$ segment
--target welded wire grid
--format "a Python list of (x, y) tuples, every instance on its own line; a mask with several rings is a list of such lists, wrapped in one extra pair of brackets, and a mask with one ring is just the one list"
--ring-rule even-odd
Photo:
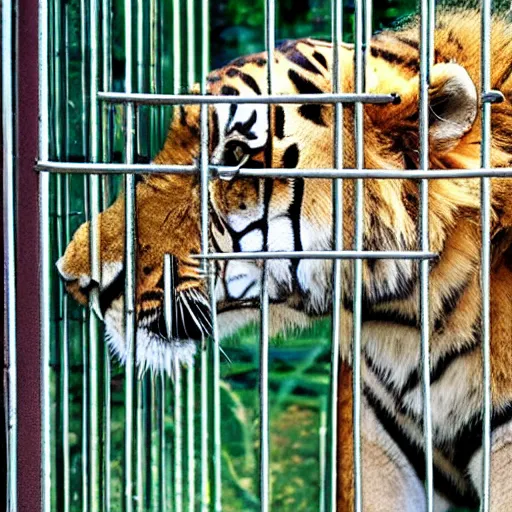
[[(213, 260), (220, 259), (323, 258), (333, 260), (333, 320), (329, 404), (321, 428), (321, 510), (336, 510), (336, 415), (341, 303), (341, 260), (354, 260), (353, 362), (355, 512), (361, 511), (364, 480), (361, 465), (361, 361), (362, 263), (364, 259), (398, 258), (420, 260), (420, 305), (427, 510), (433, 507), (431, 416), (429, 397), (428, 280), (430, 253), (428, 235), (428, 178), (480, 177), (482, 181), (482, 272), (484, 376), (484, 440), (482, 510), (489, 511), (490, 439), (489, 299), (490, 140), (490, 84), (489, 57), (490, 1), (482, 0), (482, 164), (480, 170), (428, 170), (428, 84), (433, 52), (434, 1), (420, 0), (420, 169), (407, 171), (364, 169), (363, 103), (393, 103), (396, 96), (365, 93), (365, 67), (371, 28), (371, 1), (355, 2), (355, 93), (342, 93), (338, 45), (343, 39), (341, 1), (332, 2), (332, 30), (334, 46), (333, 90), (331, 94), (273, 96), (272, 77), (276, 6), (272, 0), (265, 1), (265, 41), (268, 53), (268, 91), (258, 98), (206, 96), (206, 78), (209, 68), (209, 1), (176, 0), (172, 1), (172, 44), (169, 49), (161, 20), (167, 7), (162, 0), (152, 0), (147, 4), (124, 0), (124, 84), (113, 84), (113, 36), (112, 3), (80, 0), (78, 13), (67, 3), (40, 1), (40, 132), (39, 163), (41, 191), (43, 442), (43, 510), (103, 510), (116, 510), (111, 473), (119, 470), (119, 462), (111, 459), (112, 446), (122, 431), (124, 447), (123, 485), (117, 496), (122, 496), (123, 510), (222, 510), (222, 457), (220, 385), (220, 351), (214, 301)], [(212, 103), (277, 104), (321, 103), (334, 105), (333, 169), (236, 169), (239, 177), (333, 178), (334, 250), (278, 253), (210, 253), (208, 243), (208, 181), (233, 174), (234, 169), (209, 165), (207, 105)], [(213, 336), (203, 342), (199, 352), (200, 420), (194, 418), (195, 368), (176, 368), (173, 386), (167, 378), (150, 375), (137, 379), (135, 294), (136, 266), (135, 173), (200, 173), (202, 270), (210, 277)], [(85, 219), (91, 220), (91, 276), (100, 283), (99, 247), (101, 242), (95, 217), (115, 196), (120, 183), (111, 175), (122, 174), (125, 199), (125, 341), (128, 354), (123, 378), (114, 374), (96, 314), (84, 313), (69, 300), (52, 276), (54, 256), (50, 242), (55, 235), (60, 256), (74, 229)], [(420, 218), (418, 251), (363, 251), (363, 203), (365, 178), (420, 178)], [(170, 104), (201, 104), (201, 142), (198, 166), (158, 166), (134, 163), (136, 155), (154, 155), (165, 133)], [(259, 509), (271, 509), (268, 372), (269, 356), (269, 318), (268, 277), (265, 263), (261, 285), (259, 463)], [(342, 247), (343, 179), (355, 179), (356, 224), (353, 249)], [(343, 168), (343, 103), (354, 103), (356, 168)], [(81, 469), (70, 467), (70, 416), (81, 410)], [(197, 42), (192, 13), (201, 9), (199, 80), (201, 95), (181, 95), (184, 82), (190, 88), (196, 77), (194, 51)], [(166, 332), (172, 332), (173, 287), (170, 255), (164, 259)], [(80, 404), (72, 403), (69, 392), (71, 378), (81, 377), (83, 393)], [(113, 424), (114, 394), (125, 410), (121, 430)], [(78, 66), (79, 95), (69, 80), (61, 80)], [(80, 140), (69, 140), (72, 122), (79, 125)], [(73, 190), (83, 179), (85, 197), (75, 197)], [(511, 176), (510, 169), (492, 170), (492, 176)], [(70, 345), (71, 335), (80, 338), (83, 350)], [(198, 427), (200, 440), (197, 459), (194, 430)], [(98, 295), (91, 293), (90, 306), (98, 305)], [(70, 475), (81, 473), (79, 486)], [(182, 60), (184, 40), (188, 49), (186, 59)], [(47, 300), (57, 287), (56, 300)], [(200, 482), (196, 491), (196, 463)], [(172, 423), (171, 437), (165, 424)], [(149, 55), (148, 70), (143, 61)]]

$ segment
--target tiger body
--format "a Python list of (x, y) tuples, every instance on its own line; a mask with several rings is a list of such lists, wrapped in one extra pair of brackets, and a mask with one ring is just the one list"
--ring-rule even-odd
[[(430, 370), (435, 482), (438, 511), (451, 505), (476, 506), (479, 500), (481, 465), (482, 358), (480, 268), (480, 182), (472, 179), (431, 180), (429, 186), (429, 248), (440, 256), (430, 264)], [(364, 510), (424, 510), (424, 493), (421, 482), (424, 473), (419, 304), (419, 266), (413, 260), (364, 260), (363, 265), (362, 346)], [(324, 179), (235, 179), (210, 181), (211, 244), (216, 251), (255, 251), (328, 250), (333, 248), (332, 182)], [(333, 105), (263, 105), (241, 104), (210, 106), (210, 162), (215, 165), (236, 165), (244, 155), (248, 160), (243, 167), (333, 168)], [(477, 90), (480, 73), (480, 19), (475, 11), (439, 15), (435, 39), (435, 62), (431, 72), (429, 145), (430, 167), (440, 169), (479, 168), (481, 131)], [(178, 291), (204, 298), (204, 287), (191, 254), (200, 252), (198, 179), (192, 176), (148, 176), (137, 187), (139, 237), (138, 292), (139, 315), (161, 325), (163, 294), (161, 259), (167, 251), (177, 256)], [(368, 93), (399, 94), (400, 105), (364, 105), (364, 167), (368, 169), (418, 169), (418, 28), (415, 24), (395, 32), (383, 32), (373, 38), (368, 54), (366, 84)], [(512, 483), (512, 327), (512, 180), (493, 178), (492, 183), (491, 268), (491, 339), (493, 459), (492, 510), (509, 511)], [(332, 261), (284, 259), (267, 262), (273, 331), (307, 324), (313, 318), (330, 313), (332, 306)], [(418, 249), (419, 185), (411, 180), (366, 180), (364, 184), (364, 250), (414, 251)], [(332, 93), (332, 44), (307, 39), (286, 43), (276, 49), (273, 70), (274, 94)], [(493, 21), (491, 87), (501, 91), (506, 101), (492, 106), (492, 167), (512, 165), (512, 29), (498, 17)], [(221, 331), (225, 333), (256, 318), (262, 263), (247, 261), (230, 261), (218, 266), (217, 295)], [(207, 87), (212, 95), (264, 95), (267, 81), (266, 53), (241, 58), (210, 74)], [(198, 155), (198, 107), (187, 107), (177, 111), (162, 151), (155, 158), (156, 163), (191, 164)], [(83, 225), (59, 265), (77, 298), (84, 300), (77, 276), (88, 276), (88, 225)], [(353, 262), (342, 261), (342, 302), (340, 348), (345, 361), (351, 360), (353, 293)], [(118, 211), (108, 210), (102, 214), (101, 240), (117, 239), (118, 249), (100, 254), (104, 263), (121, 262), (123, 223)], [(343, 247), (352, 248), (355, 226), (353, 180), (343, 180)], [(343, 167), (355, 168), (354, 107), (343, 107)], [(342, 92), (353, 92), (353, 46), (342, 45), (339, 51)], [(162, 348), (149, 364), (168, 367), (157, 359), (176, 357), (176, 350), (168, 357), (164, 338), (157, 343)], [(122, 341), (123, 329), (117, 320), (115, 337)], [(152, 352), (151, 334), (144, 334), (148, 353)], [(122, 295), (121, 289), (115, 299), (118, 318)], [(108, 289), (116, 277), (100, 288)], [(161, 199), (155, 208), (154, 193)], [(156, 227), (162, 235), (155, 240)]]

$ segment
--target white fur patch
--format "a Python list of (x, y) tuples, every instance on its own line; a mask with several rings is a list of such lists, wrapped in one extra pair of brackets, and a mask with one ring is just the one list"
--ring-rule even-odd
[[(140, 375), (149, 369), (154, 372), (165, 371), (169, 376), (174, 376), (176, 369), (181, 365), (193, 366), (196, 349), (196, 342), (192, 340), (165, 339), (142, 327), (138, 327), (136, 334), (136, 362)], [(124, 299), (120, 297), (112, 302), (111, 306), (106, 312), (104, 321), (106, 340), (112, 352), (123, 364), (126, 362), (127, 352), (124, 331)]]

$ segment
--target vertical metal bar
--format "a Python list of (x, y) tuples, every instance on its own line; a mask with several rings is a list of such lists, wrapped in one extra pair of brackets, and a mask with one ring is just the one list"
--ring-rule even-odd
[[(125, 267), (126, 271), (124, 299), (125, 303), (125, 331), (126, 355), (125, 378), (125, 454), (124, 497), (124, 512), (133, 512), (133, 451), (135, 388), (136, 319), (135, 297), (136, 275), (136, 210), (135, 177), (131, 175), (124, 175), (125, 201)], [(132, 66), (133, 62), (132, 39), (132, 0), (124, 0), (125, 18), (125, 92), (132, 92)], [(132, 102), (125, 105), (125, 127), (126, 139), (125, 162), (131, 164), (134, 160), (134, 110)]]
[(190, 91), (195, 82), (195, 68), (196, 64), (195, 57), (195, 27), (194, 4), (194, 0), (186, 0), (187, 26), (187, 86)]
[[(176, 361), (169, 361), (170, 366), (168, 369), (174, 377), (174, 459), (173, 463), (174, 469), (174, 512), (181, 512), (183, 508), (183, 482), (182, 467), (183, 463), (182, 458), (182, 415), (181, 392), (181, 367)], [(173, 279), (172, 264), (173, 257), (169, 254), (164, 254), (164, 316), (167, 335), (172, 338), (175, 331), (174, 319), (175, 305), (175, 284)]]
[[(103, 390), (104, 403), (103, 424), (103, 499), (105, 512), (110, 512), (111, 506), (111, 473), (110, 469), (111, 451), (111, 363), (108, 345), (103, 343), (103, 367), (104, 371)], [(112, 47), (111, 26), (112, 4), (111, 0), (103, 0), (101, 13), (102, 35), (102, 90), (112, 90)], [(111, 160), (111, 145), (112, 135), (111, 108), (105, 101), (101, 106), (102, 157), (103, 163)], [(109, 177), (105, 176), (102, 181), (103, 195), (102, 209), (107, 208), (110, 202), (109, 191)]]
[[(153, 491), (154, 484), (152, 476), (153, 468), (153, 455), (155, 451), (152, 444), (154, 403), (155, 398), (153, 376), (140, 377), (135, 382), (137, 401), (135, 412), (137, 425), (135, 439), (136, 446), (135, 471), (136, 509), (141, 512), (150, 506), (154, 506)], [(136, 91), (144, 92), (145, 67), (144, 60), (144, 20), (143, 16), (145, 3), (140, 1), (135, 3), (135, 39), (136, 53), (135, 57), (136, 73)], [(137, 158), (145, 153), (146, 136), (144, 138), (145, 122), (145, 107), (135, 104), (135, 130), (134, 134), (136, 138), (134, 151)], [(142, 403), (146, 400), (152, 400), (147, 403)]]
[[(260, 430), (259, 434), (260, 440), (260, 511), (268, 512), (270, 505), (270, 456), (269, 431), (268, 371), (269, 327), (269, 306), (267, 261), (263, 261), (262, 268), (260, 303), (260, 393)], [(271, 96), (273, 89), (272, 74), (274, 62), (275, 34), (275, 0), (265, 0), (265, 44), (267, 52), (267, 94)], [(270, 126), (272, 121), (271, 116), (271, 109), (269, 105), (268, 111), (269, 134), (272, 133)], [(268, 143), (270, 144), (270, 154), (272, 159), (272, 138), (270, 134)], [(267, 247), (268, 239), (263, 242)]]
[[(88, 325), (90, 311), (84, 312), (82, 318), (83, 323), (82, 330), (82, 360), (83, 364), (82, 385), (82, 444), (81, 448), (82, 460), (82, 511), (87, 512), (89, 508), (89, 437), (88, 407), (89, 399), (88, 372), (87, 372), (89, 356), (88, 355), (88, 333), (86, 328), (86, 324)], [(80, 42), (81, 64), (80, 68), (81, 100), (81, 125), (82, 155), (84, 159), (88, 153), (88, 146), (89, 138), (88, 133), (87, 114), (88, 110), (87, 99), (88, 96), (86, 79), (87, 73), (87, 37), (88, 29), (87, 24), (88, 12), (86, 0), (80, 0)], [(88, 178), (84, 175), (84, 207), (86, 220), (90, 220), (90, 207), (88, 200), (90, 190)]]
[[(430, 394), (430, 364), (429, 341), (429, 261), (424, 259), (420, 261), (420, 320), (423, 414), (423, 431), (425, 447), (425, 471), (426, 503), (428, 512), (433, 512), (433, 465), (432, 442), (432, 424)], [(429, 99), (428, 95), (433, 54), (434, 2), (430, 0), (422, 0), (420, 16), (420, 60), (419, 91), (419, 162), (421, 170), (428, 170), (429, 166)], [(424, 179), (420, 183), (420, 216), (419, 220), (420, 246), (421, 250), (427, 252), (429, 248), (429, 237), (428, 180)]]
[[(268, 275), (267, 263), (263, 261), (260, 304), (260, 421), (260, 510), (268, 512), (270, 504), (270, 459), (269, 426), (268, 382), (269, 316)], [(272, 83), (272, 73), (274, 61), (275, 33), (275, 6), (273, 0), (265, 0), (265, 40), (268, 58), (267, 63), (267, 94), (271, 95), (273, 90)], [(268, 111), (269, 128), (271, 121), (271, 109), (269, 106)], [(270, 153), (272, 156), (272, 140), (270, 136), (269, 142), (271, 149)]]
[[(89, 377), (89, 430), (89, 490), (90, 494), (89, 511), (94, 512), (99, 511), (103, 501), (101, 493), (102, 458), (101, 447), (101, 433), (102, 421), (100, 398), (100, 369), (101, 361), (99, 347), (99, 320), (96, 313), (99, 309), (99, 286), (91, 290), (89, 302), (91, 310), (89, 316), (89, 363), (88, 367)], [(89, 95), (90, 101), (89, 108), (90, 158), (92, 162), (98, 162), (100, 157), (99, 138), (100, 133), (97, 98), (99, 79), (98, 44), (98, 5), (97, 0), (89, 0), (89, 21), (90, 25), (89, 56), (90, 74)], [(100, 210), (100, 187), (99, 176), (91, 175), (89, 179), (90, 223), (90, 257), (91, 279), (97, 283), (101, 284), (100, 245), (100, 236), (98, 218)]]
[(181, 87), (181, 52), (182, 48), (181, 31), (181, 4), (180, 0), (172, 0), (173, 12), (173, 86), (174, 94), (179, 94)]
[[(482, 307), (481, 320), (482, 328), (483, 389), (483, 403), (482, 407), (483, 421), (482, 470), (482, 480), (480, 512), (489, 512), (491, 499), (490, 493), (491, 451), (491, 417), (492, 413), (491, 392), (490, 331), (490, 236), (491, 214), (491, 182), (489, 177), (482, 177), (481, 182), (481, 283)], [(482, 98), (491, 88), (490, 50), (491, 24), (491, 0), (482, 0), (481, 7), (481, 82), (480, 86)], [(491, 166), (491, 104), (482, 100), (481, 167), (487, 169)]]
[[(58, 306), (61, 325), (58, 330), (58, 346), (59, 366), (57, 422), (59, 422), (58, 430), (59, 436), (57, 440), (57, 478), (60, 483), (56, 490), (58, 494), (57, 506), (65, 512), (70, 510), (70, 460), (69, 437), (69, 337), (68, 298), (61, 283), (59, 284), (58, 299)], [(67, 86), (63, 87), (61, 68), (66, 65), (67, 51), (63, 51), (67, 38), (65, 32), (63, 46), (62, 12), (60, 3), (56, 1), (53, 5), (54, 24), (53, 29), (54, 42), (52, 59), (54, 63), (54, 109), (53, 122), (55, 138), (55, 156), (58, 161), (66, 157), (66, 148), (65, 139), (66, 127), (62, 130), (63, 116), (63, 111), (62, 107), (66, 100), (64, 96), (68, 90)], [(55, 177), (56, 185), (57, 242), (57, 251), (59, 256), (63, 255), (65, 246), (69, 240), (69, 203), (68, 190), (69, 176), (64, 175)], [(67, 84), (68, 76), (64, 75)]]
[[(209, 458), (208, 443), (209, 418), (208, 397), (208, 380), (209, 376), (207, 354), (207, 341), (204, 337), (201, 346), (201, 391), (200, 396), (201, 408), (201, 512), (208, 512), (210, 500), (209, 491), (209, 469), (208, 462)], [(208, 105), (200, 105), (200, 112), (200, 144), (199, 163), (201, 178), (201, 193), (200, 197), (201, 217), (201, 250), (203, 254), (207, 254), (209, 247), (209, 227), (208, 194), (209, 173), (208, 164)], [(201, 61), (200, 84), (201, 94), (207, 94), (207, 77), (210, 59), (209, 52), (209, 0), (201, 0), (202, 19), (201, 24)], [(202, 270), (207, 274), (211, 267), (206, 260), (202, 262)]]
[[(362, 512), (362, 473), (361, 450), (361, 327), (362, 301), (362, 260), (357, 258), (354, 262), (353, 319), (353, 410), (354, 466), (354, 512)], [(369, 40), (369, 34), (364, 34), (364, 27), (365, 3), (360, 0), (356, 2), (355, 17), (355, 54), (354, 71), (355, 93), (362, 93), (365, 88), (365, 54)], [(355, 217), (354, 250), (363, 250), (364, 221), (363, 217), (364, 207), (364, 184), (362, 179), (355, 179)], [(364, 167), (364, 141), (363, 108), (362, 103), (358, 102), (354, 105), (355, 150), (355, 168), (361, 171)]]
[[(149, 84), (149, 93), (157, 93), (157, 80), (158, 74), (157, 70), (158, 48), (158, 5), (157, 0), (149, 0)], [(155, 139), (157, 139), (158, 133), (158, 113), (157, 108), (154, 107), (150, 109), (150, 124), (151, 142), (150, 146), (151, 154), (153, 156), (158, 149), (159, 140), (157, 144)]]
[(319, 474), (320, 478), (319, 507), (319, 512), (326, 512), (326, 502), (327, 498), (326, 493), (327, 465), (326, 454), (327, 456), (327, 409), (325, 400), (322, 400), (320, 412), (319, 442)]
[(8, 464), (7, 469), (7, 510), (17, 511), (17, 501), (17, 382), (16, 329), (16, 254), (15, 238), (16, 234), (16, 224), (15, 197), (16, 193), (15, 178), (15, 153), (14, 117), (13, 44), (13, 22), (14, 12), (11, 0), (4, 0), (2, 4), (2, 135), (3, 157), (3, 194), (4, 214), (3, 218), (5, 281), (4, 288), (4, 307), (6, 324), (4, 328), (7, 357), (7, 435)]
[[(336, 511), (337, 491), (337, 460), (340, 455), (337, 436), (339, 361), (340, 330), (342, 305), (341, 298), (341, 284), (342, 261), (338, 259), (333, 261), (333, 275), (331, 361), (329, 415), (328, 472), (329, 481), (327, 486), (328, 492), (326, 498), (328, 502), (327, 510)], [(332, 7), (333, 70), (332, 75), (333, 93), (340, 93), (342, 88), (339, 61), (339, 52), (343, 37), (342, 31), (343, 23), (343, 6), (341, 0), (333, 0)], [(333, 204), (333, 230), (334, 250), (343, 250), (343, 179), (333, 180), (332, 200)], [(342, 103), (336, 103), (334, 107), (333, 164), (336, 169), (343, 169), (343, 107)], [(323, 506), (327, 506), (324, 501)]]
[[(135, 420), (136, 424), (136, 438), (134, 441), (136, 446), (135, 453), (136, 464), (135, 487), (135, 507), (138, 512), (143, 512), (148, 506), (147, 500), (151, 497), (151, 492), (150, 488), (151, 482), (150, 474), (151, 468), (151, 464), (143, 464), (145, 448), (147, 441), (146, 433), (149, 431), (150, 436), (150, 427), (147, 426), (144, 416), (144, 409), (145, 401), (151, 409), (151, 405), (148, 390), (148, 380), (144, 377), (141, 382), (136, 384), (136, 416)], [(145, 494), (144, 483), (148, 486), (147, 492)], [(151, 414), (149, 411), (148, 415), (149, 419)], [(144, 475), (146, 478), (146, 482), (144, 482)], [(145, 469), (146, 475), (143, 474)]]
[[(81, 86), (81, 114), (82, 136), (82, 154), (83, 156), (87, 155), (88, 136), (87, 113), (87, 96), (88, 98), (86, 81), (87, 71), (87, 24), (88, 14), (86, 4), (86, 0), (80, 0), (80, 44), (81, 64), (80, 68)], [(83, 178), (86, 182), (86, 177)]]
[(157, 382), (159, 389), (159, 401), (157, 414), (158, 432), (159, 440), (158, 444), (160, 449), (158, 460), (159, 464), (158, 475), (158, 483), (159, 495), (158, 510), (162, 512), (166, 511), (166, 501), (167, 497), (166, 488), (166, 463), (165, 420), (165, 400), (166, 396), (165, 389), (165, 375), (161, 374)]
[[(42, 401), (41, 406), (42, 419), (42, 512), (51, 512), (51, 455), (50, 422), (51, 407), (50, 398), (50, 305), (47, 299), (50, 295), (50, 238), (49, 234), (50, 218), (49, 192), (50, 178), (45, 172), (40, 174), (40, 215), (41, 287), (40, 291), (41, 313), (41, 357)], [(49, 96), (48, 77), (48, 1), (40, 0), (39, 5), (39, 143), (39, 159), (46, 159), (49, 155), (49, 117), (48, 100)]]
[(193, 512), (196, 510), (195, 503), (195, 428), (194, 424), (195, 414), (195, 393), (194, 366), (189, 364), (186, 371), (187, 377), (187, 451), (187, 469), (188, 491), (188, 508), (189, 512)]
[(181, 401), (182, 393), (182, 367), (176, 362), (171, 362), (174, 366), (173, 372), (174, 374), (174, 466), (175, 470), (174, 475), (174, 512), (182, 512), (183, 508), (183, 454), (182, 450), (183, 446), (182, 419), (182, 405)]

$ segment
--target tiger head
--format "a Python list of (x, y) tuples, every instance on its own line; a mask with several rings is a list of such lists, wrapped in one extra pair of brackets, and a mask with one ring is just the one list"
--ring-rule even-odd
[[(209, 305), (199, 270), (200, 262), (192, 256), (200, 254), (199, 209), (198, 180), (195, 176), (171, 175), (145, 176), (136, 184), (136, 272), (137, 358), (140, 366), (164, 368), (171, 371), (174, 360), (190, 363), (195, 350), (195, 341), (208, 334), (211, 328)], [(120, 195), (114, 204), (101, 213), (97, 219), (102, 282), (95, 282), (91, 277), (90, 254), (90, 223), (86, 222), (79, 227), (57, 265), (69, 293), (80, 303), (87, 304), (92, 289), (97, 289), (99, 300), (94, 305), (97, 314), (104, 320), (107, 339), (113, 351), (124, 361), (126, 354), (124, 328), (124, 298), (125, 276), (124, 261), (125, 203), (124, 196)], [(192, 164), (197, 151), (197, 133), (180, 123), (180, 130), (173, 130), (172, 146), (166, 145), (171, 150), (176, 164)], [(164, 280), (163, 263), (165, 254), (172, 255), (172, 279), (175, 289), (173, 332), (168, 334), (163, 314), (164, 294)]]

